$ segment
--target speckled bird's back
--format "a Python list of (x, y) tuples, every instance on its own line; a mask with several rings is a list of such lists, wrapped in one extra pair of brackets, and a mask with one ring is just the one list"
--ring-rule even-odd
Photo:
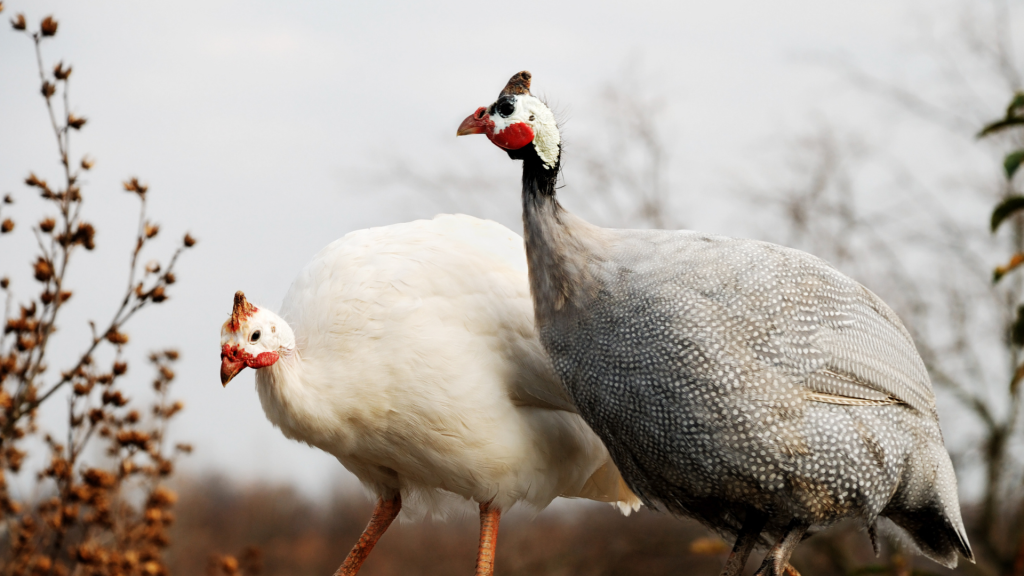
[[(744, 508), (752, 504), (783, 522), (793, 517), (821, 527), (844, 517), (860, 517), (870, 526), (892, 500), (914, 509), (936, 508), (955, 523), (954, 530), (963, 535), (953, 472), (940, 434), (929, 377), (908, 333), (894, 313), (871, 292), (812, 255), (766, 243), (683, 232), (601, 230), (611, 251), (587, 262), (589, 282), (583, 301), (570, 302), (563, 314), (572, 320), (545, 323), (541, 336), (582, 415), (605, 441), (624, 476), (640, 497), (729, 532), (737, 531)], [(933, 555), (950, 556), (936, 543)]]

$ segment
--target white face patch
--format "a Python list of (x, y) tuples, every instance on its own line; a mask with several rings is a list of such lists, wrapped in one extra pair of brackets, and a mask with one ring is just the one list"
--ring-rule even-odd
[[(221, 331), (221, 345), (236, 346), (254, 356), (267, 351), (280, 351), (295, 348), (294, 336), (289, 326), (275, 314), (267, 309), (258, 308), (252, 315), (242, 321), (238, 331), (232, 331), (229, 326), (229, 322), (225, 323)], [(259, 330), (260, 336), (253, 343), (253, 336)], [(281, 331), (276, 329), (280, 323)]]
[(521, 122), (530, 126), (534, 133), (533, 143), (539, 156), (547, 168), (553, 169), (557, 163), (559, 155), (560, 136), (554, 116), (548, 107), (537, 98), (530, 95), (517, 95), (515, 111), (511, 116), (504, 117), (496, 113), (489, 117), (494, 123), (494, 134), (499, 133), (512, 124)]

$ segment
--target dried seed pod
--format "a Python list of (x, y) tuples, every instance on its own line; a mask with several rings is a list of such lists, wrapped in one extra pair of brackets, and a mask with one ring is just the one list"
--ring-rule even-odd
[(168, 298), (165, 294), (165, 289), (161, 286), (157, 286), (152, 290), (150, 295), (151, 299), (154, 303), (159, 303), (164, 301)]
[(33, 267), (34, 269), (34, 277), (41, 282), (46, 282), (53, 276), (53, 269), (51, 264), (47, 260), (40, 256), (37, 260)]
[(127, 343), (129, 339), (127, 334), (120, 332), (115, 329), (111, 329), (105, 336), (108, 341), (114, 344), (119, 345), (123, 345)]
[(167, 507), (174, 504), (177, 500), (177, 494), (171, 490), (161, 486), (155, 489), (150, 496), (147, 502), (147, 507)]
[(57, 33), (58, 23), (51, 15), (44, 18), (41, 23), (40, 28), (40, 32), (44, 37), (48, 37), (53, 36)]
[(87, 468), (82, 474), (84, 482), (91, 486), (99, 488), (112, 488), (116, 483), (117, 479), (113, 474), (97, 468)]
[(56, 79), (62, 80), (66, 80), (70, 75), (72, 71), (71, 65), (66, 68), (63, 67), (63, 63), (62, 61), (55, 65), (53, 72)]
[(113, 390), (105, 390), (102, 395), (101, 399), (103, 404), (112, 404), (118, 407), (122, 407), (128, 403), (129, 399), (125, 398), (120, 391)]
[(141, 184), (135, 176), (128, 181), (123, 182), (124, 189), (127, 191), (136, 193), (143, 196), (148, 189), (148, 186)]
[(119, 444), (126, 447), (135, 446), (145, 450), (150, 440), (149, 434), (136, 430), (121, 430), (116, 434), (116, 439)]
[(27, 186), (33, 187), (46, 188), (47, 186), (46, 182), (38, 178), (34, 173), (30, 173), (30, 174), (24, 181)]
[(87, 119), (82, 117), (78, 117), (73, 114), (69, 114), (67, 120), (67, 125), (71, 128), (76, 130), (80, 130), (82, 126), (86, 125)]

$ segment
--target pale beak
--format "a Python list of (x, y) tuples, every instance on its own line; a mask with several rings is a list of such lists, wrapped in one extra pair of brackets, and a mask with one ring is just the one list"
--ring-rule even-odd
[(222, 353), (221, 357), (222, 361), (220, 373), (221, 381), (223, 386), (226, 386), (228, 382), (232, 379), (242, 370), (246, 367), (246, 362), (240, 359), (236, 359)]
[(460, 125), (457, 131), (457, 136), (476, 134), (485, 134), (488, 130), (488, 119), (485, 114), (485, 108), (481, 107), (477, 111), (466, 118)]

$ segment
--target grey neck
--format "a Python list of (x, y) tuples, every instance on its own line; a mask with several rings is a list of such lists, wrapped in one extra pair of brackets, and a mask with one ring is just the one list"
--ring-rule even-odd
[(532, 293), (538, 327), (542, 329), (557, 318), (572, 314), (594, 291), (595, 286), (591, 278), (590, 265), (600, 257), (595, 249), (599, 244), (600, 230), (564, 210), (554, 196), (559, 167), (548, 169), (540, 160), (527, 157), (524, 161), (522, 191), (524, 234)]

